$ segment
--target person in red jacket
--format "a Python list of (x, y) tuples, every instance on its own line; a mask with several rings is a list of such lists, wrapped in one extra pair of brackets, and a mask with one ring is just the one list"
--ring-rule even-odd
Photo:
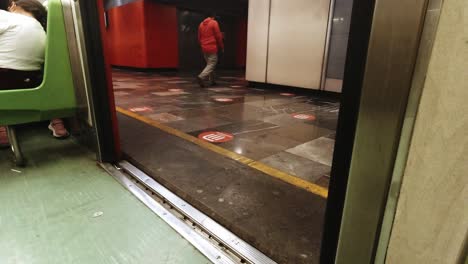
[(199, 83), (200, 87), (205, 87), (204, 81), (209, 77), (210, 84), (213, 85), (215, 84), (215, 77), (214, 73), (216, 66), (218, 62), (218, 52), (220, 51), (224, 52), (223, 36), (220, 30), (218, 22), (215, 19), (215, 15), (211, 15), (207, 18), (200, 24), (198, 32), (198, 39), (207, 65), (197, 78)]

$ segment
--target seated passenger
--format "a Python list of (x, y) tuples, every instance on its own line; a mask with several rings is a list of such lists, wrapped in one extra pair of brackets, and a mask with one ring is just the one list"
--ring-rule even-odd
[[(47, 12), (43, 5), (36, 0), (0, 0), (0, 90), (34, 88), (40, 85), (42, 81), (42, 67), (45, 55), (46, 35)], [(54, 137), (59, 138), (63, 138), (69, 135), (61, 119), (54, 119), (49, 123), (49, 128), (52, 132)], [(4, 145), (8, 144), (8, 140), (6, 136), (5, 128), (0, 128), (0, 145)]]

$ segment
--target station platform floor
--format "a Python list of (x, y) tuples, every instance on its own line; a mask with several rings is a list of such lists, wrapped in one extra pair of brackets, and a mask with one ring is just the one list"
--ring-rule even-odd
[(111, 264), (118, 263), (210, 263), (205, 257), (168, 225), (139, 201), (115, 180), (97, 165), (93, 154), (70, 139), (59, 141), (51, 138), (45, 125), (20, 130), (20, 136), (23, 140), (24, 153), (29, 162), (27, 168), (15, 168), (9, 160), (9, 150), (0, 149), (0, 263), (62, 264), (67, 263)]
[(114, 91), (116, 102), (120, 112), (133, 112), (133, 117), (140, 116), (195, 137), (207, 137), (220, 142), (210, 142), (229, 151), (259, 162), (291, 175), (326, 188), (328, 187), (339, 107), (339, 102), (336, 98), (313, 95), (308, 91), (298, 92), (262, 89), (249, 87), (243, 76), (243, 71), (221, 71), (217, 79), (217, 85), (201, 89), (194, 81), (193, 74), (174, 72), (140, 72), (118, 69), (114, 69), (113, 75)]
[[(156, 180), (279, 263), (319, 263), (319, 255), (328, 190), (329, 177), (339, 105), (338, 99), (307, 93), (251, 88), (239, 72), (221, 72), (216, 86), (200, 89), (190, 74), (174, 72), (165, 73), (139, 72), (115, 69), (113, 77), (122, 149), (128, 159)], [(209, 139), (222, 139), (215, 143)]]

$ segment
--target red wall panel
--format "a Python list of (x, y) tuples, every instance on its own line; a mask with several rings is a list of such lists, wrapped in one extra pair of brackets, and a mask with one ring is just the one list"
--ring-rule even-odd
[(141, 68), (178, 68), (178, 27), (176, 7), (157, 4), (151, 1), (142, 0), (108, 10), (108, 19), (107, 38), (111, 64), (117, 66), (121, 66)]
[(111, 64), (119, 66), (139, 67), (143, 68), (147, 65), (145, 34), (144, 1), (142, 0), (122, 6), (114, 8), (108, 11), (108, 26), (107, 30), (108, 48), (110, 49), (111, 59)]
[(177, 68), (179, 64), (178, 30), (177, 11), (175, 7), (155, 3), (151, 1), (147, 1), (145, 4), (145, 26), (146, 32), (147, 54), (148, 63), (146, 67), (153, 68)]

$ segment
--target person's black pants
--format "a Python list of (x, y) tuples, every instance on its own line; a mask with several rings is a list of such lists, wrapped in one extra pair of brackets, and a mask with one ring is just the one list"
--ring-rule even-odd
[(25, 88), (36, 88), (41, 84), (42, 80), (42, 71), (22, 71), (7, 69), (0, 68), (0, 90), (24, 89)]

